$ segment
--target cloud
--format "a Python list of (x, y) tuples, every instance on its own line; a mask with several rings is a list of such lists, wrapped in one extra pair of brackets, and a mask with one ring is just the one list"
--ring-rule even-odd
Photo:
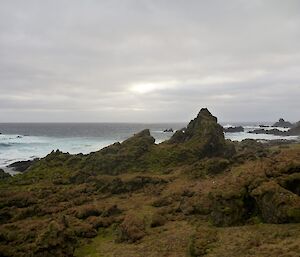
[(154, 1), (138, 0), (111, 1), (47, 0), (42, 2), (37, 0), (20, 1), (14, 0), (2, 0), (0, 6), (0, 121), (139, 121), (143, 122), (160, 121), (186, 121), (203, 106), (207, 106), (222, 120), (274, 120), (281, 116), (291, 120), (299, 120), (300, 76), (300, 3), (296, 0), (255, 0), (251, 1), (243, 0), (213, 1), (179, 0)]

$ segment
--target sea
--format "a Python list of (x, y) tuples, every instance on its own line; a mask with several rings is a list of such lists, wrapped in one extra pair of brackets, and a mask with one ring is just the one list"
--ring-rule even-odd
[[(0, 168), (5, 168), (10, 164), (14, 162), (44, 157), (53, 150), (59, 150), (73, 154), (81, 153), (86, 154), (98, 150), (115, 142), (121, 142), (138, 132), (144, 129), (150, 129), (151, 134), (155, 139), (157, 144), (170, 138), (173, 134), (172, 132), (164, 132), (164, 130), (171, 128), (175, 131), (186, 126), (186, 123), (156, 123), (152, 124), (132, 123), (0, 123)], [(233, 133), (225, 133), (225, 138), (238, 141), (248, 138), (265, 140), (276, 139), (281, 139), (296, 140), (300, 137), (285, 136), (263, 135), (250, 134), (249, 131), (260, 128), (259, 123), (249, 122), (243, 123), (221, 123), (224, 127), (237, 126), (241, 125), (245, 128), (245, 132)], [(277, 128), (281, 130), (287, 130), (282, 128)]]

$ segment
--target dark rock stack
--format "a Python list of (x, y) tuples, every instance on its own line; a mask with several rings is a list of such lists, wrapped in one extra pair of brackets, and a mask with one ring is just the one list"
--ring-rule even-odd
[(11, 168), (16, 171), (20, 172), (24, 172), (31, 166), (39, 160), (37, 157), (36, 159), (24, 161), (18, 161), (13, 163), (8, 166), (10, 168)]
[(168, 142), (170, 144), (182, 144), (197, 151), (200, 157), (204, 157), (217, 156), (222, 155), (226, 150), (226, 143), (223, 132), (223, 127), (217, 123), (217, 118), (210, 113), (207, 108), (202, 108), (196, 118), (189, 123), (187, 127), (177, 131), (171, 138)]
[(286, 131), (282, 131), (277, 129), (272, 129), (268, 130), (262, 129), (255, 129), (257, 130), (250, 131), (247, 133), (258, 134), (267, 134), (274, 135), (283, 136), (287, 136), (287, 132)]
[(291, 123), (288, 121), (286, 121), (282, 118), (280, 118), (278, 122), (275, 123), (271, 126), (276, 127), (278, 127), (289, 128), (293, 126), (292, 123)]
[(236, 126), (238, 127), (234, 127), (224, 128), (224, 132), (229, 133), (231, 133), (244, 132), (244, 128), (241, 126)]
[(175, 131), (171, 128), (167, 129), (166, 129), (162, 132), (168, 132), (173, 133)]

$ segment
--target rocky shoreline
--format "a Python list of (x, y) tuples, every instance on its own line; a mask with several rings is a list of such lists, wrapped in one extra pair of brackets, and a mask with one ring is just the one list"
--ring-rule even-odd
[[(264, 249), (272, 245), (272, 254), (278, 257), (283, 250), (288, 256), (293, 256), (300, 251), (300, 144), (281, 141), (263, 143), (251, 139), (235, 142), (225, 139), (223, 129), (216, 118), (205, 107), (186, 127), (176, 131), (169, 140), (157, 145), (147, 129), (136, 134), (121, 143), (117, 142), (96, 152), (85, 155), (81, 154), (74, 155), (57, 151), (52, 152), (44, 158), (31, 162), (23, 162), (13, 165), (26, 171), (13, 177), (7, 176), (0, 170), (0, 253), (4, 256), (15, 256), (19, 257), (32, 256), (42, 257), (62, 256), (77, 257), (90, 256), (159, 256), (163, 253), (167, 256), (204, 256), (209, 250), (210, 256), (228, 256), (239, 257), (251, 252), (253, 256), (264, 256)], [(291, 240), (294, 247), (289, 247)]]

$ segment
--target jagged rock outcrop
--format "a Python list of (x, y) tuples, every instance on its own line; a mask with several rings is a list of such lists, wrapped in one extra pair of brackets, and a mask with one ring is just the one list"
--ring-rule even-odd
[(36, 159), (24, 161), (18, 161), (13, 163), (8, 166), (10, 168), (11, 168), (16, 171), (21, 172), (25, 172), (28, 168), (39, 160), (37, 157)]
[(286, 136), (289, 134), (285, 131), (283, 131), (276, 129), (272, 129), (268, 130), (262, 129), (255, 129), (257, 130), (250, 131), (247, 133), (258, 134), (264, 134), (275, 135), (282, 136)]
[(202, 108), (196, 118), (191, 121), (190, 122), (187, 127), (177, 131), (171, 138), (168, 142), (170, 144), (183, 144), (190, 148), (195, 150), (200, 158), (203, 157), (207, 157), (223, 155), (226, 151), (226, 143), (223, 132), (223, 127), (217, 123), (217, 118), (210, 113), (207, 108)]
[(265, 134), (281, 136), (295, 136), (300, 135), (300, 126), (296, 127), (293, 127), (291, 128), (287, 131), (283, 131), (276, 129), (264, 130), (266, 129), (258, 129), (251, 131), (247, 132), (249, 133), (256, 134)]
[(282, 168), (270, 167), (271, 171), (267, 169), (264, 173), (257, 174), (245, 173), (238, 179), (234, 178), (230, 181), (226, 181), (222, 187), (211, 193), (212, 207), (211, 217), (214, 225), (219, 226), (228, 226), (245, 224), (250, 219), (255, 217), (266, 223), (276, 223), (274, 224), (300, 222), (300, 164), (293, 164)]
[(224, 128), (224, 132), (229, 133), (231, 133), (244, 132), (244, 128), (242, 126), (238, 126), (236, 127), (232, 127)]
[(74, 155), (67, 153), (60, 152), (59, 150), (54, 151), (30, 167), (31, 174), (41, 170), (50, 169), (54, 169), (59, 167), (65, 171), (72, 172), (72, 175), (70, 181), (61, 181), (60, 179), (56, 179), (56, 183), (60, 184), (67, 183), (82, 183), (87, 180), (91, 176), (102, 174), (115, 175), (125, 172), (136, 171), (143, 171), (145, 168), (143, 157), (149, 152), (154, 145), (155, 139), (150, 135), (150, 131), (147, 129), (138, 133), (121, 143), (118, 142), (108, 146), (96, 152), (93, 152), (87, 155), (80, 154)]
[(93, 171), (98, 173), (109, 174), (117, 174), (133, 169), (142, 170), (146, 167), (143, 167), (144, 162), (142, 157), (149, 151), (154, 144), (155, 140), (150, 134), (150, 131), (147, 129), (136, 134), (132, 137), (128, 139), (121, 143), (116, 143), (105, 148), (97, 152), (89, 154), (84, 162), (83, 166), (83, 170), (88, 170)]
[(292, 123), (291, 123), (288, 121), (286, 121), (282, 118), (280, 118), (278, 122), (275, 123), (271, 126), (276, 127), (278, 127), (289, 128), (293, 126)]
[[(131, 172), (148, 170), (157, 171), (168, 171), (171, 167), (175, 167), (181, 165), (191, 164), (205, 158), (216, 157), (221, 158), (223, 164), (228, 163), (230, 158), (235, 154), (235, 147), (233, 143), (225, 139), (222, 126), (217, 123), (217, 118), (212, 115), (206, 108), (202, 108), (196, 118), (189, 123), (187, 127), (178, 131), (167, 141), (157, 145), (155, 144), (155, 140), (150, 134), (148, 129), (142, 131), (121, 143), (117, 142), (96, 152), (91, 153), (87, 155), (71, 155), (67, 153), (62, 153), (58, 151), (52, 153), (36, 164), (32, 169), (45, 169), (57, 167), (62, 167), (73, 173), (69, 181), (79, 183), (83, 183), (91, 176), (95, 176), (100, 174), (117, 175), (126, 172)], [(56, 184), (68, 183), (70, 182), (59, 182), (56, 178)], [(218, 173), (222, 171), (213, 169), (213, 173)], [(216, 167), (219, 165), (209, 165), (211, 167)], [(208, 166), (206, 161), (204, 167)]]
[(162, 132), (166, 132), (173, 133), (175, 131), (171, 128), (167, 129), (166, 129)]

